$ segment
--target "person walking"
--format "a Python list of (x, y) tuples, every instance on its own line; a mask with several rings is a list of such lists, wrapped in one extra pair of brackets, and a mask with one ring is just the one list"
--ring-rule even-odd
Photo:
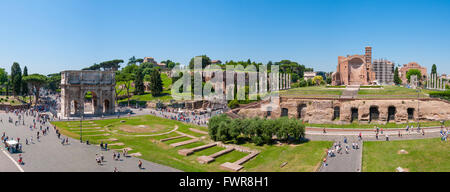
[(140, 160), (139, 159), (138, 164), (139, 169), (142, 169), (142, 161)]

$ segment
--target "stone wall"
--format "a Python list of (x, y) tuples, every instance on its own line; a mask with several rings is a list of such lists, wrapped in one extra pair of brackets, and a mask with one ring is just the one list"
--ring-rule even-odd
[[(354, 99), (321, 99), (313, 98), (309, 99), (295, 98), (281, 98), (278, 104), (280, 107), (276, 109), (268, 116), (266, 112), (257, 107), (253, 108), (241, 109), (238, 114), (245, 117), (258, 117), (277, 118), (282, 116), (282, 111), (287, 109), (287, 116), (291, 118), (299, 118), (308, 123), (314, 123), (321, 124), (325, 123), (342, 124), (347, 124), (352, 122), (352, 108), (357, 109), (358, 116), (356, 120), (360, 123), (370, 123), (368, 122), (383, 124), (388, 122), (389, 108), (395, 109), (395, 113), (391, 115), (389, 122), (404, 123), (408, 121), (412, 122), (417, 120), (426, 121), (450, 120), (450, 103), (448, 102), (436, 99), (422, 99), (419, 101), (416, 99)], [(334, 116), (335, 107), (339, 109), (338, 117)], [(411, 119), (408, 119), (408, 108), (412, 113)], [(371, 115), (371, 106), (376, 110)], [(375, 119), (376, 115), (379, 118)]]

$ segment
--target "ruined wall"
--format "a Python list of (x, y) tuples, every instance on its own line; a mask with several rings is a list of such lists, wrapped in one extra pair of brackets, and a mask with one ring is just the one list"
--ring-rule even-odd
[[(356, 121), (360, 123), (370, 123), (368, 122), (383, 124), (388, 122), (389, 110), (389, 106), (396, 110), (389, 122), (404, 123), (408, 121), (412, 122), (417, 120), (426, 121), (450, 120), (450, 103), (435, 99), (425, 99), (418, 101), (413, 99), (395, 100), (377, 99), (379, 100), (360, 100), (356, 99), (350, 100), (328, 99), (311, 99), (289, 98), (281, 98), (279, 105), (280, 107), (274, 110), (268, 118), (278, 118), (282, 116), (283, 110), (287, 110), (287, 115), (291, 118), (299, 118), (308, 123), (314, 123), (321, 124), (325, 123), (344, 124), (351, 123), (352, 117), (352, 108), (356, 108), (358, 112)], [(259, 108), (241, 109), (238, 114), (245, 117), (265, 117), (267, 114)], [(371, 119), (370, 107), (377, 108), (377, 113), (378, 119)], [(335, 107), (339, 107), (339, 117), (335, 119), (334, 112)], [(413, 110), (412, 119), (408, 119), (408, 109)], [(371, 118), (375, 118), (374, 112)]]

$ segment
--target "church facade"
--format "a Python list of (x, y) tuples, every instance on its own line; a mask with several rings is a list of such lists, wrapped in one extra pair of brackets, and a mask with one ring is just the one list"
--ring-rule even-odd
[(365, 47), (365, 55), (349, 55), (345, 57), (340, 55), (338, 58), (338, 63), (337, 70), (332, 75), (332, 85), (336, 86), (337, 85), (368, 85), (373, 84), (376, 79), (375, 74), (372, 70), (372, 47)]

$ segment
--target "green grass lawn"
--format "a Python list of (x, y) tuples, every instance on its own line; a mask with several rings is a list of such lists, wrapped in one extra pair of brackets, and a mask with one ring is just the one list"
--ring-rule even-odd
[[(369, 172), (394, 172), (397, 167), (407, 168), (411, 172), (450, 172), (450, 142), (444, 142), (437, 138), (433, 139), (408, 140), (402, 141), (391, 141), (387, 142), (377, 141), (364, 142), (363, 159), (362, 171)], [(400, 149), (406, 150), (409, 154), (397, 154)]]
[[(137, 101), (138, 102), (144, 102), (144, 103), (148, 101), (155, 101), (159, 100), (163, 102), (168, 102), (173, 99), (171, 95), (171, 91), (169, 90), (164, 90), (161, 96), (157, 96), (155, 97), (150, 94), (151, 93), (146, 92), (145, 94), (141, 95), (135, 95), (131, 96), (130, 100), (130, 104), (133, 105), (135, 105)], [(126, 98), (124, 99), (119, 100), (119, 103), (127, 103), (128, 101)]]
[[(415, 89), (411, 89), (403, 87), (397, 86), (383, 86), (383, 88), (381, 89), (360, 89), (358, 93), (358, 98), (397, 98), (395, 97), (404, 98), (417, 98), (418, 94)], [(419, 95), (421, 98), (428, 97), (423, 92), (420, 92)]]
[[(94, 131), (92, 132), (83, 132), (83, 140), (88, 140), (93, 144), (98, 144), (102, 141), (110, 144), (123, 142), (124, 146), (110, 145), (112, 149), (120, 150), (126, 147), (133, 148), (129, 152), (129, 154), (138, 152), (142, 154), (140, 158), (182, 170), (191, 172), (226, 171), (220, 168), (221, 164), (227, 162), (234, 162), (249, 154), (237, 151), (233, 151), (217, 158), (214, 162), (205, 165), (197, 162), (197, 158), (204, 155), (209, 155), (225, 149), (221, 147), (212, 147), (195, 153), (186, 157), (178, 154), (178, 150), (197, 147), (211, 142), (208, 137), (203, 140), (186, 145), (174, 148), (169, 146), (169, 144), (190, 139), (186, 137), (164, 142), (159, 142), (160, 139), (179, 136), (175, 131), (166, 135), (152, 136), (135, 136), (132, 134), (151, 134), (163, 132), (170, 130), (178, 125), (178, 131), (198, 137), (206, 136), (202, 134), (190, 131), (189, 128), (195, 128), (206, 132), (208, 128), (193, 125), (149, 115), (128, 118), (111, 119), (88, 121), (83, 121), (82, 125), (84, 130)], [(259, 149), (261, 152), (256, 158), (244, 164), (244, 171), (314, 171), (317, 165), (319, 164), (325, 149), (331, 146), (331, 142), (314, 141), (294, 146), (279, 146), (273, 145), (257, 146), (248, 143), (243, 145), (253, 149)], [(57, 126), (61, 133), (79, 140), (79, 121), (57, 121), (51, 123)], [(128, 133), (124, 127), (135, 127), (141, 125), (146, 125), (150, 127), (149, 132), (139, 133)], [(282, 169), (278, 168), (281, 163), (286, 161), (290, 163)], [(100, 127), (103, 131), (95, 131)], [(107, 136), (101, 135), (106, 133), (111, 134)], [(117, 141), (110, 141), (113, 137)], [(126, 122), (119, 122), (124, 119)]]
[(290, 97), (288, 96), (297, 97), (339, 97), (342, 93), (343, 89), (338, 89), (328, 88), (324, 86), (314, 86), (310, 87), (303, 87), (290, 89), (288, 90), (280, 91), (280, 96), (281, 96)]
[[(299, 144), (294, 146), (287, 145), (281, 146), (268, 146), (266, 145), (261, 147), (257, 146), (252, 146), (252, 148), (260, 149), (261, 153), (252, 160), (244, 164), (244, 168), (248, 171), (253, 172), (299, 172), (311, 172), (316, 171), (322, 159), (325, 155), (325, 150), (331, 147), (333, 142), (329, 141), (316, 141)], [(279, 167), (285, 162), (288, 162), (283, 168)]]
[(20, 105), (25, 104), (21, 101), (28, 102), (29, 102), (31, 97), (29, 96), (25, 97), (21, 96), (17, 96), (16, 98), (12, 96), (0, 96), (0, 103), (3, 104), (16, 105)]

